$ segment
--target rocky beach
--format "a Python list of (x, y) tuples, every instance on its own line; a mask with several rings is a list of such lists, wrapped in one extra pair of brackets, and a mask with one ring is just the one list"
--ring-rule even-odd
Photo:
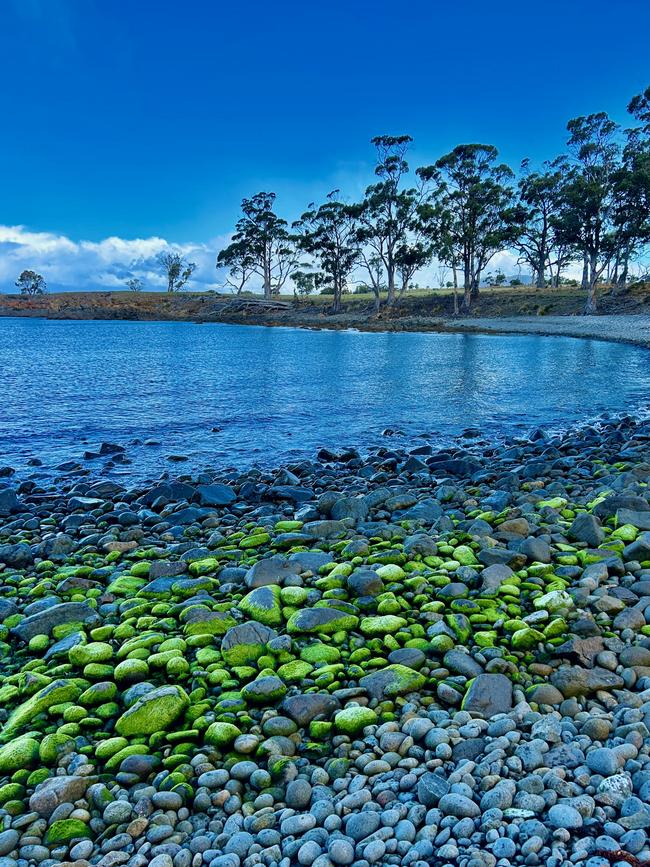
[(491, 444), (470, 428), (454, 448), (441, 452), (426, 443), (405, 452), (385, 447), (329, 452), (277, 469), (167, 478), (138, 485), (75, 475), (54, 482), (4, 470), (0, 490), (0, 651), (0, 867), (61, 864), (142, 867), (290, 867), (294, 865), (461, 865), (465, 867), (638, 865), (650, 861), (650, 421), (623, 415), (552, 437), (541, 428), (522, 438)]

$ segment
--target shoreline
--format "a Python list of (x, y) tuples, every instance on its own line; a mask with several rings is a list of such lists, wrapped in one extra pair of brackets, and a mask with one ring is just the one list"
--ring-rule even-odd
[(41, 313), (26, 313), (22, 315), (0, 312), (0, 318), (26, 318), (56, 321), (182, 322), (203, 325), (214, 324), (241, 325), (271, 328), (298, 328), (303, 330), (350, 331), (365, 333), (440, 333), (450, 334), (523, 335), (603, 340), (650, 348), (650, 314), (620, 314), (545, 316), (463, 317), (456, 318), (428, 317), (406, 317), (394, 320), (376, 320), (343, 314), (338, 316), (311, 315), (293, 311), (287, 315), (228, 316), (191, 318), (155, 317), (145, 318), (77, 315), (48, 316)]
[[(34, 845), (42, 862), (91, 867), (116, 846), (122, 865), (140, 851), (161, 867), (191, 867), (196, 852), (210, 852), (203, 864), (239, 867), (263, 851), (265, 863), (294, 867), (309, 861), (392, 865), (414, 847), (416, 866), (452, 860), (492, 867), (505, 856), (514, 864), (528, 856), (532, 837), (543, 864), (554, 854), (574, 863), (613, 846), (648, 861), (646, 768), (650, 763), (650, 464), (650, 421), (624, 416), (552, 436), (537, 431), (526, 439), (472, 446), (356, 449), (332, 452), (277, 468), (121, 484), (107, 479), (69, 479), (65, 485), (0, 480), (0, 668), (0, 791), (5, 792), (3, 844), (11, 861)], [(26, 826), (28, 812), (41, 818)]]

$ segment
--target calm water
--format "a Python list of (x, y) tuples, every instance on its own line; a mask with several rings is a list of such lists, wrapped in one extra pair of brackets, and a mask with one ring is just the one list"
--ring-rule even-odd
[[(490, 435), (523, 433), (539, 425), (555, 428), (594, 418), (602, 412), (634, 411), (650, 402), (650, 357), (645, 350), (624, 345), (567, 338), (431, 334), (376, 334), (182, 323), (90, 322), (0, 319), (0, 462), (22, 469), (30, 457), (38, 456), (48, 468), (83, 455), (105, 439), (125, 445), (133, 466), (119, 469), (136, 477), (157, 475), (163, 470), (278, 463), (295, 456), (312, 455), (319, 446), (407, 443), (424, 434), (443, 444), (471, 425)], [(179, 466), (168, 461), (169, 454), (185, 454), (190, 460)], [(404, 432), (394, 439), (381, 438), (386, 427)], [(133, 441), (159, 440), (160, 446), (137, 445)]]

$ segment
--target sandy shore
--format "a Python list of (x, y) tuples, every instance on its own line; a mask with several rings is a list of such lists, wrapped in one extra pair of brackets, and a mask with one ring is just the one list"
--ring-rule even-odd
[(548, 336), (567, 336), (598, 339), (632, 343), (650, 348), (650, 315), (603, 315), (601, 316), (577, 316), (490, 318), (469, 318), (444, 322), (445, 329), (464, 331), (515, 334), (536, 334)]

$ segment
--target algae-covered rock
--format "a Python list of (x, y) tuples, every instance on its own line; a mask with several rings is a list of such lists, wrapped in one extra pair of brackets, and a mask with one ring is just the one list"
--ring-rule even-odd
[(46, 711), (52, 706), (66, 702), (74, 702), (78, 698), (82, 691), (81, 687), (73, 680), (58, 679), (53, 681), (16, 708), (10, 716), (5, 725), (0, 736), (0, 740), (7, 741), (15, 731), (28, 724), (37, 716)]
[(522, 650), (527, 650), (533, 648), (540, 642), (544, 640), (544, 635), (539, 631), (531, 627), (525, 627), (515, 631), (511, 637), (511, 644), (513, 649)]
[(256, 704), (269, 703), (274, 703), (283, 698), (287, 691), (287, 687), (281, 679), (274, 675), (260, 676), (255, 680), (245, 685), (242, 690), (242, 696), (247, 700)]
[(221, 645), (221, 652), (227, 664), (233, 666), (242, 666), (256, 661), (265, 653), (267, 643), (277, 637), (277, 633), (273, 629), (253, 621), (248, 623), (231, 627), (223, 637)]
[(377, 722), (377, 715), (375, 711), (370, 708), (361, 706), (349, 706), (335, 713), (334, 724), (337, 730), (346, 734), (355, 734), (364, 728)]
[(82, 821), (78, 819), (70, 818), (58, 820), (52, 823), (45, 834), (44, 842), (48, 845), (59, 843), (67, 843), (75, 839), (83, 839), (91, 836), (88, 826)]
[(113, 650), (110, 644), (103, 642), (93, 642), (88, 644), (78, 644), (72, 647), (69, 652), (69, 658), (71, 663), (82, 667), (91, 663), (100, 663), (105, 662), (111, 659), (113, 655)]
[(394, 615), (381, 615), (379, 616), (363, 618), (358, 626), (363, 635), (372, 636), (392, 634), (407, 626), (407, 619)]
[(269, 585), (254, 588), (240, 601), (238, 608), (254, 620), (267, 626), (280, 626), (283, 622), (281, 603), (281, 588), (277, 585)]
[(206, 731), (204, 737), (205, 742), (214, 746), (222, 747), (230, 745), (235, 739), (241, 735), (241, 730), (231, 723), (218, 721), (211, 724)]
[(25, 735), (14, 740), (0, 748), (0, 773), (11, 773), (22, 768), (29, 768), (35, 765), (39, 757), (39, 742), (31, 736)]
[(116, 721), (115, 728), (117, 733), (126, 737), (137, 737), (151, 734), (168, 729), (185, 711), (189, 705), (189, 698), (183, 689), (176, 685), (158, 687), (143, 696)]
[(291, 634), (301, 633), (310, 634), (332, 634), (339, 631), (348, 631), (357, 627), (359, 621), (358, 617), (333, 608), (317, 607), (294, 612), (287, 622), (287, 631)]
[(422, 688), (426, 682), (426, 677), (419, 672), (400, 664), (392, 664), (381, 670), (371, 673), (361, 678), (359, 683), (368, 693), (372, 697), (381, 700), (414, 692)]

